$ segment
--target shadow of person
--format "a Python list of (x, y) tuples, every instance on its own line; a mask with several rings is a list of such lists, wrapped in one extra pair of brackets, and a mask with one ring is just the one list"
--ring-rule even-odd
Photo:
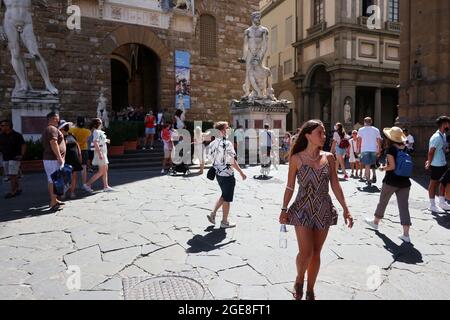
[(384, 248), (391, 253), (395, 262), (400, 262), (408, 264), (412, 264), (423, 263), (422, 253), (416, 249), (413, 244), (409, 243), (403, 242), (400, 246), (393, 242), (390, 238), (383, 234), (378, 231), (374, 232), (384, 243)]
[(373, 185), (372, 186), (358, 187), (357, 190), (359, 190), (361, 192), (365, 192), (374, 194), (375, 193), (380, 193), (381, 191), (377, 186)]
[(432, 212), (432, 215), (439, 225), (447, 229), (450, 229), (450, 213), (448, 212), (443, 214), (439, 214), (435, 212)]
[(227, 242), (222, 243), (226, 238), (226, 229), (222, 228), (218, 229), (214, 229), (214, 226), (211, 226), (204, 230), (209, 233), (203, 236), (201, 235), (196, 235), (191, 239), (186, 242), (190, 247), (185, 251), (188, 253), (192, 253), (209, 252), (220, 248), (232, 243), (236, 242), (236, 240), (231, 240)]

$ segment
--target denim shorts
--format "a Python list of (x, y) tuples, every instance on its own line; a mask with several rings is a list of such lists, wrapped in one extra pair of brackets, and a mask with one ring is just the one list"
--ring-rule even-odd
[(339, 147), (340, 146), (336, 146), (336, 155), (343, 156), (345, 156), (347, 150)]
[(147, 128), (146, 127), (145, 132), (146, 135), (155, 134), (156, 131), (155, 128)]
[(361, 155), (361, 161), (363, 165), (366, 165), (371, 166), (376, 164), (377, 157), (377, 153), (375, 152), (362, 152)]
[(216, 177), (222, 192), (222, 198), (223, 198), (225, 202), (233, 202), (234, 194), (235, 187), (236, 181), (234, 176), (226, 177), (219, 176), (217, 175)]

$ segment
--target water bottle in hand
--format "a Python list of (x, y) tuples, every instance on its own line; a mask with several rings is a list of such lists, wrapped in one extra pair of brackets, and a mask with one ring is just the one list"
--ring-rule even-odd
[(287, 248), (287, 228), (285, 224), (284, 224), (280, 226), (280, 233), (279, 244), (280, 248), (285, 249)]

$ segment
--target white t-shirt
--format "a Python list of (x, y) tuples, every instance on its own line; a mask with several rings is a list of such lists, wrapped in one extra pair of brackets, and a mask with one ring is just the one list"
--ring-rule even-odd
[(410, 133), (407, 137), (407, 148), (411, 150), (413, 147), (413, 145), (415, 142), (414, 138)]
[(381, 139), (380, 130), (372, 126), (365, 126), (358, 130), (358, 136), (362, 138), (361, 152), (378, 152), (378, 139), (382, 140)]
[(235, 175), (233, 169), (231, 165), (233, 162), (236, 155), (233, 145), (230, 141), (222, 138), (216, 138), (209, 146), (208, 154), (208, 158), (213, 162), (213, 165), (216, 170), (216, 175), (224, 177), (228, 177)]
[(274, 139), (274, 134), (272, 131), (268, 130), (262, 130), (264, 131), (260, 131), (259, 138), (259, 143), (261, 147), (272, 147)]

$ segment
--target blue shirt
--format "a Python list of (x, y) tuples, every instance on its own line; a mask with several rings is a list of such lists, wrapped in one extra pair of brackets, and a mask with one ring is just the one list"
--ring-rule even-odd
[(431, 166), (438, 167), (442, 167), (447, 165), (446, 156), (445, 157), (445, 152), (447, 145), (445, 134), (443, 134), (438, 130), (430, 139), (429, 146), (429, 150), (434, 147), (436, 150), (433, 159), (431, 163)]

